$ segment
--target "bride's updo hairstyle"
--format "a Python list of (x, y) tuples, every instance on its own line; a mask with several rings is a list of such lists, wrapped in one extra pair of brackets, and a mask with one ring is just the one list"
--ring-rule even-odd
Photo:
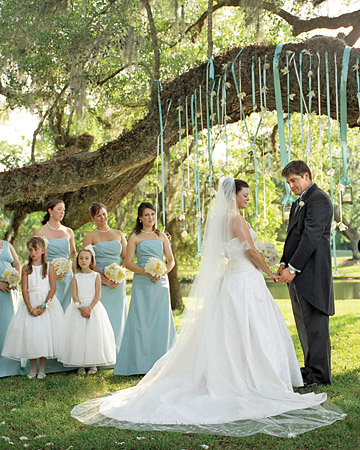
[(90, 214), (92, 218), (96, 216), (99, 213), (100, 209), (105, 209), (103, 210), (107, 211), (107, 207), (102, 203), (98, 202), (93, 202), (91, 205), (90, 209)]
[[(156, 213), (156, 210), (152, 203), (148, 202), (143, 202), (139, 205), (138, 210), (138, 212), (135, 226), (133, 230), (135, 234), (140, 234), (143, 227), (142, 221), (140, 218), (142, 215), (144, 210), (148, 208), (149, 209), (150, 209)], [(155, 228), (155, 225), (153, 225), (153, 230), (159, 237), (160, 232), (159, 230)]]
[(234, 179), (235, 185), (235, 192), (236, 194), (242, 190), (244, 188), (249, 188), (249, 187), (248, 183), (243, 180), (239, 179)]
[(44, 225), (48, 222), (50, 218), (50, 214), (48, 211), (50, 208), (52, 211), (57, 204), (62, 203), (64, 204), (63, 200), (59, 199), (53, 199), (49, 201), (46, 206), (46, 213), (44, 216), (42, 222), (41, 220), (42, 225)]

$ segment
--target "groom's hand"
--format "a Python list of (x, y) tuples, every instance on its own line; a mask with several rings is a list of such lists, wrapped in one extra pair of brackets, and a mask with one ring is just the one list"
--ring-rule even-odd
[[(288, 268), (283, 268), (283, 269), (278, 280), (279, 283), (288, 283), (292, 281), (294, 279), (295, 275), (296, 274), (291, 274)], [(280, 271), (280, 268), (279, 269)]]
[(284, 264), (280, 264), (280, 265), (277, 271), (277, 275), (281, 275), (284, 269), (285, 269), (285, 265)]

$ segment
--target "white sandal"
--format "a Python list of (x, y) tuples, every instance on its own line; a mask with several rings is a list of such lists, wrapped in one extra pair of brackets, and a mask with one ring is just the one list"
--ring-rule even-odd
[(31, 372), (26, 376), (30, 379), (32, 379), (36, 378), (36, 372)]
[(37, 376), (38, 379), (44, 379), (46, 376), (47, 375), (43, 372), (39, 372)]
[(92, 375), (96, 373), (97, 372), (97, 368), (96, 366), (92, 366), (92, 368), (91, 366), (87, 374), (90, 375)]
[(86, 373), (85, 369), (84, 367), (80, 367), (77, 372), (79, 375), (85, 375)]

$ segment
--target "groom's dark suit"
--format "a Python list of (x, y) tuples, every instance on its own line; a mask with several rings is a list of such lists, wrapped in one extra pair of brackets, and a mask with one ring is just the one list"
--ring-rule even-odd
[(304, 354), (305, 366), (302, 370), (303, 377), (309, 383), (330, 383), (330, 353), (329, 316), (334, 314), (334, 299), (331, 268), (330, 235), (332, 216), (332, 205), (328, 195), (314, 184), (306, 191), (301, 199), (303, 205), (299, 205), (299, 198), (292, 206), (283, 255), (281, 260), (287, 268), (289, 264), (300, 271), (288, 285), (296, 324)]

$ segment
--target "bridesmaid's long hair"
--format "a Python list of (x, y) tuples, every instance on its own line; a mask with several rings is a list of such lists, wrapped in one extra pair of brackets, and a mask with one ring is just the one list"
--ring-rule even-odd
[(107, 207), (102, 203), (98, 202), (93, 202), (91, 205), (90, 210), (90, 214), (92, 218), (96, 216), (100, 210), (101, 209), (103, 208), (104, 209), (107, 211)]
[[(143, 227), (142, 221), (141, 221), (140, 217), (145, 209), (150, 209), (156, 213), (156, 210), (154, 206), (149, 202), (142, 202), (139, 206), (138, 208), (138, 212), (135, 226), (133, 230), (135, 234), (140, 234)], [(156, 228), (154, 223), (153, 227), (153, 231), (159, 236), (160, 235), (160, 231)]]
[[(43, 254), (42, 255), (41, 261), (42, 265), (42, 279), (46, 278), (48, 270), (47, 262), (47, 258), (46, 245), (44, 239), (38, 236), (34, 236), (29, 239), (27, 243), (27, 246), (28, 250), (31, 246), (32, 247), (36, 249), (40, 248), (45, 250)], [(28, 262), (24, 267), (25, 274), (30, 275), (33, 271), (33, 266), (32, 268), (33, 263), (31, 258), (29, 254)]]
[(59, 199), (51, 199), (46, 206), (46, 214), (45, 214), (41, 223), (44, 225), (48, 222), (50, 218), (50, 214), (48, 211), (49, 209), (53, 209), (57, 204), (62, 203), (64, 204), (63, 200)]

